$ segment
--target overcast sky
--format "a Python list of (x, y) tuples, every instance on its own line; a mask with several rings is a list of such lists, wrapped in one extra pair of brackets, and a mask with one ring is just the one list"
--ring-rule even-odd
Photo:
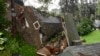
[[(33, 7), (38, 8), (42, 6), (44, 4), (41, 3), (37, 0), (26, 0), (24, 4), (27, 6), (35, 6)], [(50, 8), (47, 10), (51, 11), (53, 9), (59, 9), (60, 7), (58, 3), (61, 1), (59, 0), (52, 0), (52, 4), (49, 4), (48, 8)]]

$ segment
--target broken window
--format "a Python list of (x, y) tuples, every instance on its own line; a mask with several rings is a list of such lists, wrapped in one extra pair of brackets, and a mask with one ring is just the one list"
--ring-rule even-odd
[(38, 21), (35, 21), (33, 24), (33, 25), (36, 31), (37, 30), (40, 28), (40, 25)]

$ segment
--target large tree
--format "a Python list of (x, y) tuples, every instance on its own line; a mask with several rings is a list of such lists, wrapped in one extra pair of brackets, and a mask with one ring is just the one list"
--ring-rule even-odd
[(74, 14), (77, 9), (77, 6), (76, 5), (78, 1), (76, 0), (62, 0), (64, 1), (61, 0), (62, 12), (64, 14), (65, 24), (67, 30), (67, 34), (65, 35), (68, 35), (69, 41), (72, 46), (72, 42), (75, 40), (80, 40), (80, 38), (77, 31), (74, 20), (73, 21), (74, 17)]

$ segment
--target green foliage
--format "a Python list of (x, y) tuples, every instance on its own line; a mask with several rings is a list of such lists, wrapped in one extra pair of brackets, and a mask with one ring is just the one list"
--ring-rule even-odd
[(16, 40), (17, 39), (12, 39), (14, 40), (10, 41), (9, 46), (6, 48), (9, 48), (12, 53), (18, 53), (19, 51), (19, 47), (20, 49), (19, 44)]
[(20, 54), (23, 56), (36, 56), (36, 48), (35, 48), (32, 46), (28, 44), (24, 43), (22, 44), (24, 45), (20, 47)]
[(5, 0), (0, 0), (0, 18), (2, 15), (3, 17), (6, 11), (6, 7)]
[(93, 31), (93, 23), (88, 19), (86, 18), (82, 20), (77, 26), (78, 31), (79, 35), (84, 36), (82, 35), (86, 35)]
[(0, 51), (4, 50), (5, 47), (3, 46), (4, 42), (5, 42), (3, 38), (0, 38)]
[[(32, 46), (28, 44), (22, 39), (20, 35), (16, 35), (16, 37), (12, 37), (11, 35), (12, 34), (8, 32), (3, 30), (2, 32), (4, 33), (4, 37), (8, 38), (7, 39), (7, 40), (4, 46), (5, 46), (5, 49), (2, 51), (0, 51), (0, 56), (11, 56), (12, 54), (17, 53), (21, 55), (22, 56), (36, 56), (36, 47)], [(3, 55), (1, 55), (1, 54), (2, 54)]]
[(30, 45), (25, 42), (23, 41), (25, 40), (21, 39), (21, 38), (18, 34), (15, 39), (13, 36), (12, 38), (11, 33), (8, 32), (3, 29), (5, 29), (9, 27), (11, 23), (12, 22), (7, 21), (5, 17), (6, 8), (5, 1), (6, 0), (0, 0), (0, 32), (2, 32), (4, 36), (3, 37), (7, 38), (7, 40), (4, 44), (5, 49), (2, 51), (0, 51), (0, 56), (12, 56), (12, 53), (17, 53), (22, 55), (23, 56), (36, 56), (36, 51), (35, 47), (34, 47)]
[(3, 51), (0, 51), (0, 56), (12, 56), (10, 51), (11, 50), (7, 49)]
[(99, 16), (100, 14), (100, 1), (98, 0), (99, 1), (97, 5), (97, 12), (96, 12)]
[[(1, 51), (0, 52), (0, 56), (11, 56), (11, 54), (9, 48), (6, 47), (7, 42), (2, 43), (0, 43), (4, 45), (0, 45), (2, 46), (0, 48), (3, 50)], [(3, 42), (5, 37), (9, 37), (7, 32), (3, 30), (0, 32), (4, 33), (2, 35), (4, 36), (0, 36), (1, 39)]]
[(3, 30), (9, 27), (11, 23), (11, 22), (6, 20), (4, 17), (0, 17), (0, 30)]
[(1, 31), (0, 33), (0, 51), (3, 51), (5, 49), (4, 44), (6, 40), (7, 39), (3, 37), (3, 33)]
[(0, 0), (0, 30), (3, 30), (8, 27), (11, 23), (5, 19), (6, 6), (5, 1), (6, 0)]

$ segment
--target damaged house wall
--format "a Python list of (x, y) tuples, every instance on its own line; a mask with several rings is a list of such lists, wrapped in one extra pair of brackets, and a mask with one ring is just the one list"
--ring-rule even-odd
[[(37, 34), (38, 34), (38, 36), (40, 36), (40, 34), (42, 34), (42, 41), (43, 41), (43, 43), (46, 43), (50, 37), (51, 38), (53, 35), (57, 34), (58, 32), (62, 31), (62, 25), (61, 25), (61, 21), (60, 20), (58, 20), (58, 18), (55, 17), (49, 18), (49, 17), (44, 17), (38, 13), (34, 8), (31, 7), (25, 7), (25, 10), (28, 9), (27, 11), (25, 11), (26, 15), (28, 14), (28, 16), (26, 16), (26, 19), (27, 19), (28, 23), (30, 23), (29, 25), (31, 25), (32, 26), (32, 23), (34, 24), (35, 21), (38, 21), (40, 25), (40, 28), (38, 29), (40, 31), (34, 32), (35, 33), (33, 38), (37, 37)], [(41, 45), (43, 44), (40, 41)], [(31, 14), (32, 16), (30, 16)], [(29, 18), (31, 19), (29, 20)], [(57, 20), (57, 22), (55, 22)], [(32, 21), (32, 23), (30, 23)], [(38, 37), (39, 39), (40, 37)], [(49, 19), (47, 20), (47, 19)], [(35, 29), (34, 27), (33, 27)], [(30, 17), (29, 16), (30, 16)], [(32, 18), (33, 18), (33, 19)], [(33, 20), (33, 21), (32, 20)], [(55, 21), (54, 21), (55, 20)], [(61, 29), (61, 30), (60, 29)], [(36, 36), (35, 35), (36, 35)]]
[[(49, 17), (45, 17), (40, 14), (35, 8), (31, 7), (27, 6), (29, 7), (24, 7), (22, 3), (20, 2), (22, 1), (18, 2), (20, 1), (15, 1), (15, 9), (17, 17), (16, 18), (16, 24), (17, 30), (19, 33), (19, 34), (23, 36), (23, 40), (24, 38), (29, 44), (34, 45), (39, 49), (40, 48), (43, 46), (43, 43), (46, 43), (48, 39), (57, 33), (61, 31), (62, 31), (62, 29), (61, 20), (56, 17), (51, 17), (53, 16)], [(41, 32), (42, 34), (42, 43), (41, 40)]]

